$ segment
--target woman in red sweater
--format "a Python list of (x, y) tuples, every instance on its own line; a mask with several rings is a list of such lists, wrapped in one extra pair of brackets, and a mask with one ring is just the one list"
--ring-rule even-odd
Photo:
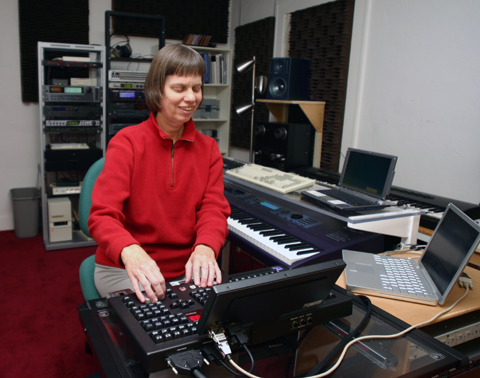
[(191, 117), (202, 101), (202, 92), (205, 64), (201, 56), (191, 48), (181, 45), (168, 45), (159, 51), (153, 60), (145, 82), (146, 103), (151, 112), (149, 119), (137, 125), (124, 128), (109, 142), (104, 167), (96, 182), (92, 196), (92, 205), (89, 220), (89, 231), (97, 244), (95, 278), (97, 288), (102, 296), (110, 292), (130, 288), (134, 290), (140, 301), (145, 302), (144, 292), (153, 303), (165, 297), (165, 282), (185, 275), (186, 283), (193, 279), (195, 285), (205, 287), (221, 282), (221, 273), (216, 260), (228, 234), (227, 219), (230, 213), (230, 207), (224, 196), (223, 175), (223, 162), (216, 140), (197, 131)]

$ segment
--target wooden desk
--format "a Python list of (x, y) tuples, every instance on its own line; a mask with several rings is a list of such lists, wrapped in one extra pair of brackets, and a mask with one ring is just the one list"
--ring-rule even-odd
[[(373, 304), (387, 312), (411, 325), (420, 323), (430, 319), (440, 312), (451, 306), (454, 302), (464, 294), (465, 289), (455, 285), (447, 298), (446, 302), (441, 306), (433, 306), (409, 302), (395, 299), (391, 299), (372, 296), (368, 296)], [(473, 281), (474, 289), (469, 291), (468, 295), (453, 309), (436, 320), (435, 323), (454, 318), (475, 311), (480, 310), (480, 271), (467, 266), (465, 271)], [(480, 265), (480, 254), (475, 252), (470, 261), (474, 264)], [(343, 273), (337, 282), (340, 287), (346, 288), (345, 277)], [(406, 253), (398, 256), (404, 257), (417, 256), (420, 255)]]

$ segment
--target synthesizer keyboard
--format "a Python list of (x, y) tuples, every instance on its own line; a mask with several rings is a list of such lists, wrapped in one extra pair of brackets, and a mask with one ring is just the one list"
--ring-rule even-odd
[[(167, 283), (167, 294), (164, 300), (154, 303), (141, 303), (133, 292), (126, 290), (126, 295), (114, 296), (108, 299), (109, 303), (119, 320), (129, 341), (147, 372), (151, 373), (168, 368), (165, 358), (186, 348), (191, 349), (198, 349), (212, 341), (207, 334), (199, 335), (197, 331), (198, 322), (200, 318), (206, 301), (211, 288), (199, 288), (191, 283), (187, 284), (183, 282)], [(274, 274), (283, 269), (279, 267), (269, 267), (249, 272), (236, 274), (225, 277), (224, 281), (231, 282), (267, 275)]]
[(280, 170), (255, 164), (246, 164), (242, 166), (225, 171), (226, 174), (261, 186), (283, 194), (310, 187), (315, 184), (315, 180), (298, 175), (297, 174), (284, 172)]

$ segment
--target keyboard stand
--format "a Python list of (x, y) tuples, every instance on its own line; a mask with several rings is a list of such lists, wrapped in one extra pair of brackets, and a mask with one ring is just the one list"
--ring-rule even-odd
[[(425, 214), (424, 210), (410, 208), (404, 209), (397, 206), (390, 206), (386, 208), (378, 210), (362, 211), (344, 214), (321, 206), (310, 203), (308, 198), (301, 195), (298, 191), (286, 194), (282, 194), (250, 183), (244, 180), (231, 176), (224, 176), (224, 180), (225, 186), (231, 185), (243, 187), (248, 191), (265, 198), (274, 200), (278, 203), (286, 202), (338, 219), (347, 223), (350, 228), (382, 234), (396, 236), (401, 238), (402, 243), (407, 244), (417, 244), (418, 229), (421, 215)], [(320, 189), (325, 186), (316, 184), (311, 189)]]

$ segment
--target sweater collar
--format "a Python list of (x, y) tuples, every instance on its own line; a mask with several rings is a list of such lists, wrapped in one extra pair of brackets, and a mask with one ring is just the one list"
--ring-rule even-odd
[[(184, 124), (184, 130), (182, 135), (183, 136), (178, 139), (180, 140), (184, 140), (193, 142), (195, 139), (195, 125), (192, 119), (191, 119)], [(167, 134), (159, 127), (157, 122), (155, 116), (154, 112), (150, 112), (149, 121), (152, 122), (155, 127), (158, 131), (161, 138), (164, 139), (173, 139)]]

